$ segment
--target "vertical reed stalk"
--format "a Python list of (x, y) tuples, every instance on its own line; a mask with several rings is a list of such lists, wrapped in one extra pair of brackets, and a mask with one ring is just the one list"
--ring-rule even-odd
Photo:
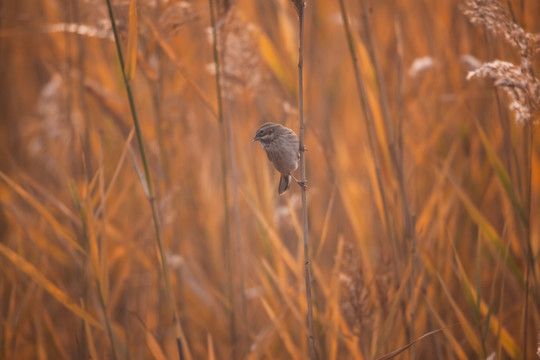
[[(305, 4), (304, 0), (293, 0), (299, 17), (299, 50), (298, 73), (299, 124), (300, 169), (302, 183), (306, 184), (305, 150), (304, 141), (304, 136), (303, 101), (303, 64), (304, 14)], [(316, 359), (314, 331), (313, 324), (312, 298), (311, 293), (311, 271), (309, 253), (308, 224), (307, 204), (306, 191), (306, 187), (302, 187), (301, 193), (302, 195), (303, 234), (304, 249), (305, 271), (306, 293), (308, 315), (308, 326), (309, 336), (308, 340), (310, 359), (312, 360)]]
[[(117, 28), (112, 8), (111, 0), (106, 0), (110, 19), (114, 35), (115, 42), (123, 79), (127, 94), (132, 117), (138, 142), (138, 145), (144, 170), (146, 184), (145, 191), (151, 206), (153, 222), (158, 246), (162, 269), (165, 281), (166, 292), (169, 303), (170, 310), (173, 315), (173, 319), (175, 326), (176, 339), (179, 356), (181, 360), (185, 359), (183, 346), (184, 336), (180, 323), (176, 306), (176, 302), (168, 270), (167, 259), (165, 255), (165, 251), (160, 228), (157, 207), (155, 201), (154, 189), (147, 160), (141, 131), (132, 90), (125, 70), (125, 66)], [(188, 347), (186, 347), (186, 351), (191, 359)]]
[[(231, 143), (230, 123), (225, 126), (224, 115), (224, 111), (221, 82), (221, 71), (219, 58), (217, 28), (216, 27), (216, 8), (214, 4), (214, 0), (209, 0), (213, 44), (212, 48), (216, 74), (216, 87), (218, 107), (218, 112), (217, 116), (219, 125), (220, 135), (220, 144), (223, 198), (225, 217), (225, 233), (226, 239), (225, 243), (226, 249), (226, 260), (228, 265), (229, 299), (230, 304), (229, 323), (231, 339), (232, 357), (239, 358), (237, 346), (239, 343), (239, 331), (236, 320), (235, 311), (237, 309), (235, 295), (234, 279), (235, 279), (234, 273), (233, 248), (231, 242), (231, 232), (229, 206), (229, 200), (227, 174), (227, 136), (226, 131), (229, 131), (229, 154), (232, 168), (233, 158), (231, 151), (232, 147)], [(234, 171), (233, 178), (236, 229), (238, 234), (240, 230), (237, 209), (236, 174)], [(242, 283), (242, 292), (243, 290), (243, 281)]]
[(243, 243), (238, 196), (238, 181), (233, 140), (233, 135), (230, 112), (230, 107), (226, 106), (224, 114), (227, 127), (228, 138), (227, 138), (231, 176), (232, 186), (233, 204), (235, 227), (236, 230), (234, 239), (235, 243), (231, 253), (231, 259), (234, 278), (233, 289), (235, 289), (234, 293), (240, 297), (237, 307), (240, 313), (240, 317), (237, 328), (240, 336), (239, 343), (240, 358), (243, 358), (247, 349), (248, 323), (244, 278), (245, 271)]
[[(79, 73), (79, 83), (78, 96), (80, 104), (81, 115), (83, 118), (83, 122), (85, 125), (84, 137), (82, 141), (83, 143), (83, 151), (88, 181), (91, 181), (90, 177), (93, 172), (91, 145), (90, 135), (92, 131), (92, 123), (89, 119), (88, 105), (86, 99), (85, 85), (86, 75), (86, 68), (85, 64), (86, 54), (86, 46), (81, 36), (77, 36), (76, 41), (77, 65)], [(79, 8), (79, 3), (74, 0), (72, 7), (74, 22), (78, 24), (81, 22), (81, 18)]]
[[(77, 93), (80, 104), (81, 115), (83, 119), (83, 123), (86, 124), (81, 144), (83, 155), (83, 176), (87, 183), (91, 181), (90, 177), (93, 175), (92, 162), (92, 158), (90, 138), (91, 128), (91, 122), (88, 118), (88, 110), (84, 88), (85, 74), (85, 46), (80, 36), (75, 36), (76, 50), (76, 60), (79, 73), (79, 85)], [(82, 286), (82, 299), (87, 300), (89, 285), (86, 274), (85, 274), (88, 262), (88, 257), (84, 257), (81, 278), (84, 279)], [(80, 23), (79, 6), (78, 1), (70, 2), (70, 17), (74, 23)], [(80, 354), (84, 354), (85, 357), (88, 352), (88, 344), (86, 336), (81, 336), (81, 350)], [(87, 224), (83, 221), (83, 237), (85, 242), (84, 247), (88, 246), (87, 236), (86, 238)], [(114, 338), (110, 337), (112, 353), (116, 357), (113, 339)], [(67, 58), (68, 69), (72, 69), (72, 65), (69, 62), (70, 57)], [(67, 69), (66, 74), (70, 80), (72, 76)], [(108, 318), (104, 308), (103, 310), (105, 318), (108, 322)], [(74, 167), (74, 176), (77, 176), (77, 171)], [(66, 33), (66, 42), (69, 41)], [(71, 123), (73, 133), (74, 135), (73, 126)], [(71, 101), (68, 97), (67, 101)], [(68, 82), (71, 84), (71, 80)]]
[[(107, 309), (105, 298), (104, 290), (107, 291), (109, 284), (108, 275), (108, 262), (105, 230), (96, 240), (98, 248), (98, 259), (99, 265), (98, 269), (95, 269), (95, 276), (99, 297), (107, 328), (108, 335), (111, 343), (113, 355), (113, 360), (116, 360), (116, 348), (114, 335)], [(103, 168), (104, 160), (103, 141), (101, 133), (100, 136), (100, 142), (99, 163), (98, 167), (103, 171), (99, 171), (99, 189), (101, 206), (102, 210), (101, 217), (102, 224), (101, 225), (102, 229), (106, 229), (106, 215), (104, 181), (104, 173)], [(88, 211), (92, 211), (90, 198), (87, 198), (88, 206)], [(86, 184), (89, 188), (89, 183)]]
[[(164, 90), (164, 73), (165, 59), (163, 55), (163, 51), (161, 47), (155, 48), (157, 59), (156, 74), (157, 78), (154, 84), (153, 99), (154, 112), (156, 119), (155, 126), (161, 163), (165, 177), (165, 182), (167, 187), (170, 187), (171, 183), (170, 164), (165, 142), (163, 131), (164, 122), (163, 121), (163, 106), (162, 102)], [(155, 6), (154, 20), (159, 21), (159, 17), (163, 10), (163, 0), (157, 0)]]
[[(366, 39), (366, 46), (370, 59), (375, 71), (375, 76), (379, 92), (378, 100), (382, 113), (386, 131), (386, 136), (390, 154), (396, 176), (399, 184), (399, 188), (402, 202), (403, 226), (403, 234), (406, 239), (408, 233), (412, 228), (410, 222), (412, 218), (409, 208), (405, 188), (405, 183), (403, 171), (403, 164), (402, 147), (396, 147), (396, 141), (394, 127), (390, 116), (390, 112), (386, 95), (386, 90), (375, 48), (371, 26), (368, 14), (368, 7), (365, 0), (361, 0), (362, 14), (362, 22)], [(401, 125), (398, 131), (401, 138)], [(397, 152), (399, 148), (400, 153)]]
[[(91, 239), (90, 232), (92, 228), (88, 217), (93, 215), (92, 214), (88, 215), (91, 210), (90, 200), (89, 196), (84, 200), (85, 204), (81, 203), (77, 192), (74, 183), (70, 183), (73, 198), (77, 209), (78, 209), (82, 227), (82, 235), (83, 247), (88, 255), (84, 259), (82, 275), (85, 281), (84, 283), (83, 296), (87, 298), (88, 289), (88, 285), (86, 281), (86, 275), (84, 269), (86, 269), (89, 263), (88, 259), (91, 246), (90, 241), (96, 241), (96, 239)], [(93, 277), (98, 289), (99, 304), (103, 313), (103, 317), (105, 322), (107, 334), (109, 338), (113, 360), (117, 360), (116, 347), (114, 337), (103, 293), (103, 285), (99, 272), (102, 265), (97, 268), (92, 267)], [(83, 337), (84, 345), (83, 351), (88, 351), (88, 345), (85, 337)], [(98, 243), (94, 244), (99, 247)], [(80, 300), (84, 300), (82, 296)], [(88, 182), (86, 187), (89, 187)]]
[[(526, 163), (525, 167), (526, 171), (526, 197), (525, 202), (527, 221), (525, 225), (526, 257), (527, 257), (526, 266), (524, 310), (523, 317), (523, 359), (527, 358), (528, 329), (529, 315), (529, 298), (530, 286), (536, 286), (536, 280), (531, 285), (530, 278), (531, 270), (533, 271), (533, 278), (534, 276), (534, 269), (531, 269), (534, 266), (534, 262), (531, 243), (530, 229), (531, 225), (532, 182), (532, 170), (534, 135), (534, 129), (530, 122), (527, 122), (524, 128), (524, 134), (528, 140), (525, 142), (524, 147), (526, 159)], [(537, 289), (533, 289), (534, 292)]]
[[(415, 312), (415, 273), (416, 251), (416, 242), (415, 231), (416, 219), (413, 214), (410, 222), (411, 226), (411, 265), (410, 288), (410, 315), (409, 330), (410, 338), (413, 339), (415, 338), (414, 332)], [(415, 347), (411, 346), (409, 352), (409, 360), (415, 360), (414, 348)]]
[[(234, 146), (234, 134), (232, 129), (231, 116), (231, 108), (229, 98), (225, 97), (224, 109), (222, 110), (227, 131), (227, 140), (230, 170), (231, 176), (235, 230), (233, 239), (234, 245), (232, 248), (230, 260), (232, 264), (233, 285), (234, 293), (240, 297), (239, 301), (235, 298), (235, 303), (236, 326), (239, 336), (237, 347), (238, 347), (240, 358), (244, 357), (247, 350), (248, 330), (249, 329), (248, 322), (245, 291), (244, 277), (245, 271), (244, 256), (244, 252), (238, 195), (238, 179)], [(225, 12), (231, 11), (231, 4), (229, 0), (224, 0), (224, 8)], [(226, 39), (227, 33), (225, 33), (222, 45), (224, 55), (227, 50), (227, 43)], [(215, 57), (216, 67), (220, 67), (219, 56)], [(221, 87), (218, 96), (223, 100), (223, 91)], [(217, 50), (217, 36), (213, 44)], [(216, 71), (216, 80), (221, 80), (217, 76)]]
[(102, 285), (98, 274), (95, 274), (95, 278), (98, 290), (99, 300), (103, 313), (106, 325), (107, 332), (111, 345), (112, 356), (113, 360), (117, 359), (115, 342), (113, 333), (112, 328), (106, 306), (104, 296), (102, 289)]
[(399, 277), (398, 261), (400, 259), (394, 234), (392, 230), (390, 216), (380, 168), (380, 162), (375, 141), (376, 141), (376, 136), (375, 132), (373, 115), (367, 99), (367, 93), (361, 75), (358, 60), (348, 18), (348, 14), (343, 0), (339, 0), (340, 8), (350, 54), (353, 62), (356, 84), (358, 89), (360, 100), (364, 114), (363, 118), (366, 126), (370, 150), (373, 156), (379, 193), (382, 201), (386, 228), (388, 238), (392, 239), (391, 243), (394, 257), (394, 269), (397, 280)]
[(163, 118), (162, 103), (161, 101), (163, 93), (163, 56), (160, 48), (156, 49), (158, 58), (157, 75), (157, 80), (154, 88), (153, 101), (154, 110), (156, 118), (155, 126), (162, 168), (165, 175), (165, 181), (168, 188), (171, 184), (170, 166), (163, 134)]

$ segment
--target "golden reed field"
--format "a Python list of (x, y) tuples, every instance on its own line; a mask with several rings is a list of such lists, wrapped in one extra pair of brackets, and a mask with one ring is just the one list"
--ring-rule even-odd
[[(1, 0), (0, 6), (0, 359), (189, 359), (538, 359), (540, 355), (540, 123), (540, 2), (529, 0), (306, 0), (268, 0)], [(308, 182), (306, 191), (293, 180), (288, 191), (278, 196), (279, 176), (259, 143), (251, 140), (266, 121), (281, 124), (301, 135), (302, 155), (294, 177)]]

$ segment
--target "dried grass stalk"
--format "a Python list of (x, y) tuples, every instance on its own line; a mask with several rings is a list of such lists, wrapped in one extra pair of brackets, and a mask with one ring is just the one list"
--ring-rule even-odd
[(502, 5), (496, 0), (467, 0), (463, 12), (473, 23), (482, 25), (494, 35), (501, 36), (511, 45), (519, 50), (521, 59), (520, 66), (507, 62), (499, 60), (482, 64), (478, 69), (470, 72), (467, 76), (468, 80), (477, 77), (488, 77), (495, 80), (495, 85), (504, 89), (510, 99), (509, 109), (515, 113), (517, 122), (522, 123), (538, 121), (540, 106), (540, 85), (535, 75), (531, 65), (533, 57), (540, 51), (540, 34), (527, 33), (522, 27), (515, 23), (510, 15)]
[(528, 71), (511, 63), (499, 60), (482, 64), (477, 70), (469, 72), (467, 79), (469, 80), (475, 77), (488, 77), (495, 80), (495, 86), (503, 88), (510, 99), (509, 109), (516, 115), (516, 122), (523, 123), (531, 121), (537, 122), (540, 108), (540, 84), (537, 78)]

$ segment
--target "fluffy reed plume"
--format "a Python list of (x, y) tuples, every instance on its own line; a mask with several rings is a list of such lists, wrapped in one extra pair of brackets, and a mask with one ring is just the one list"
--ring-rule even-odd
[(478, 77), (488, 77), (495, 80), (495, 85), (504, 89), (510, 99), (509, 109), (515, 113), (517, 122), (537, 122), (540, 108), (540, 85), (532, 69), (531, 63), (532, 59), (540, 50), (540, 35), (527, 33), (519, 25), (515, 23), (502, 5), (496, 0), (468, 0), (465, 5), (464, 14), (468, 16), (472, 23), (482, 25), (495, 35), (501, 36), (511, 45), (519, 50), (521, 59), (520, 66), (507, 62), (499, 60), (482, 64), (479, 68), (468, 73), (467, 79)]
[(66, 104), (66, 85), (61, 75), (56, 72), (47, 83), (41, 89), (37, 104), (37, 116), (42, 120), (39, 122), (41, 131), (35, 131), (38, 129), (32, 129), (37, 136), (33, 137), (28, 150), (33, 155), (40, 155), (46, 146), (45, 142), (51, 141), (66, 146), (70, 146), (72, 141), (71, 126), (79, 135), (82, 131), (80, 121), (80, 115), (76, 113), (71, 115), (68, 123), (68, 116)]
[(339, 278), (341, 286), (342, 300), (340, 304), (340, 309), (349, 327), (353, 332), (358, 333), (367, 326), (372, 318), (373, 309), (368, 306), (369, 292), (369, 288), (365, 283), (362, 268), (357, 259), (357, 256), (352, 256), (353, 252), (353, 247), (349, 244), (349, 251), (347, 251), (342, 268), (339, 274)]
[[(258, 50), (257, 31), (254, 25), (246, 22), (236, 14), (235, 8), (232, 8), (227, 11), (222, 20), (217, 23), (219, 30), (218, 50), (221, 55), (222, 65), (222, 75), (221, 79), (224, 90), (222, 94), (229, 99), (233, 99), (237, 97), (246, 89), (255, 93), (263, 83), (264, 84), (268, 76), (263, 65), (263, 61), (260, 53)], [(213, 62), (209, 67), (212, 73), (216, 73)], [(207, 32), (211, 41), (211, 32)]]
[(531, 74), (528, 70), (505, 61), (495, 60), (495, 61), (483, 64), (477, 70), (469, 72), (467, 79), (475, 77), (489, 77), (495, 79), (495, 86), (503, 88), (511, 100), (508, 108), (515, 113), (517, 122), (538, 121), (538, 113), (540, 109), (540, 85), (537, 78)]
[(359, 260), (361, 258), (356, 251), (353, 245), (349, 244), (345, 253), (339, 275), (341, 287), (340, 293), (341, 297), (340, 310), (350, 329), (356, 334), (368, 333), (374, 330), (377, 325), (377, 315), (387, 307), (389, 299), (394, 295), (388, 292), (393, 290), (392, 281), (391, 268), (387, 262), (383, 262), (377, 267), (372, 275), (367, 271)]

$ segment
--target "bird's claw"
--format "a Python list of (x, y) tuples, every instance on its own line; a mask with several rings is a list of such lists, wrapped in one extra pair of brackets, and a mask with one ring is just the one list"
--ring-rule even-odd
[(309, 187), (307, 186), (307, 182), (306, 180), (302, 180), (300, 181), (296, 180), (297, 184), (303, 189), (305, 190)]

